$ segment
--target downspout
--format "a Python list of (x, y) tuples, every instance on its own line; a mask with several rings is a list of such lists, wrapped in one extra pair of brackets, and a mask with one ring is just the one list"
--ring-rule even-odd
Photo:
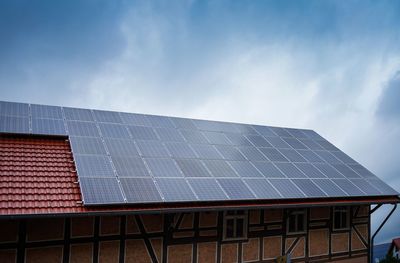
[[(380, 225), (373, 235), (371, 239), (370, 250), (370, 262), (373, 263), (374, 263), (373, 253), (374, 241), (375, 237), (379, 232), (390, 217), (393, 214), (397, 207), (397, 203), (395, 203), (393, 208)], [(372, 212), (376, 211), (375, 208)], [(370, 214), (372, 214), (371, 212)]]

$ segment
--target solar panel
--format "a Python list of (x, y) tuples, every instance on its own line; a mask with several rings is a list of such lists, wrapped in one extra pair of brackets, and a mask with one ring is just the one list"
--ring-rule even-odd
[(368, 195), (381, 195), (382, 193), (376, 188), (365, 180), (361, 179), (350, 179), (351, 182)]
[(200, 160), (188, 159), (176, 159), (176, 162), (183, 173), (185, 177), (211, 177), (211, 175)]
[(74, 158), (76, 166), (79, 176), (79, 178), (84, 177), (115, 177), (115, 175), (110, 161), (108, 157), (104, 155), (84, 155), (74, 154)]
[(337, 185), (350, 196), (363, 196), (366, 194), (363, 192), (357, 187), (348, 180), (346, 179), (332, 179), (333, 182)]
[(265, 138), (273, 147), (278, 148), (280, 148), (291, 149), (292, 147), (279, 137), (267, 137)]
[(244, 183), (241, 179), (217, 179), (218, 182), (229, 197), (232, 201), (233, 200), (254, 199), (255, 197), (250, 190)]
[(93, 110), (93, 112), (95, 119), (99, 122), (119, 123), (122, 123), (122, 120), (118, 112), (107, 111), (99, 110)]
[(244, 179), (245, 182), (257, 197), (257, 198), (262, 199), (273, 199), (280, 198), (282, 197), (274, 187), (265, 179)]
[(195, 152), (199, 158), (204, 159), (222, 159), (222, 157), (218, 152), (213, 145), (197, 144), (192, 144), (191, 147)]
[(100, 134), (98, 129), (96, 125), (96, 123), (92, 122), (72, 121), (67, 121), (68, 134), (72, 136), (77, 136), (96, 137), (100, 137)]
[(289, 178), (306, 178), (306, 175), (293, 164), (291, 163), (273, 163)]
[(300, 139), (298, 140), (310, 149), (313, 150), (324, 150), (324, 148), (322, 148), (319, 144), (314, 141), (310, 139)]
[(225, 133), (225, 135), (233, 145), (246, 146), (250, 146), (252, 145), (243, 135), (234, 133)]
[(238, 149), (232, 146), (224, 145), (215, 145), (216, 148), (223, 158), (227, 160), (246, 160), (244, 156), (240, 153)]
[(0, 132), (11, 133), (29, 133), (29, 118), (25, 117), (5, 116), (0, 116)]
[(130, 135), (129, 134), (126, 126), (118, 124), (108, 123), (99, 123), (99, 126), (102, 136), (108, 138), (113, 138), (130, 139)]
[(292, 136), (298, 138), (296, 139), (303, 138), (308, 138), (303, 131), (304, 130), (289, 128), (285, 128), (286, 131), (292, 135)]
[(29, 104), (22, 103), (8, 102), (0, 101), (0, 115), (3, 116), (13, 116), (28, 117), (29, 115)]
[(269, 127), (257, 125), (252, 125), (253, 128), (260, 134), (266, 137), (275, 137), (277, 136)]
[(63, 109), (65, 118), (68, 120), (72, 120), (87, 121), (93, 122), (94, 120), (91, 110), (85, 109), (72, 108), (64, 107)]
[(283, 138), (284, 141), (289, 144), (292, 148), (297, 149), (308, 149), (305, 145), (301, 143), (298, 139), (294, 138)]
[(246, 157), (247, 160), (254, 161), (267, 161), (267, 159), (257, 148), (253, 147), (241, 146), (243, 147), (238, 147), (238, 148), (242, 154)]
[(284, 128), (274, 127), (269, 127), (274, 133), (281, 137), (284, 137), (289, 138), (293, 136), (287, 132)]
[(180, 142), (184, 142), (185, 140), (182, 135), (181, 135), (177, 129), (165, 128), (155, 128), (155, 130), (159, 138), (163, 141)]
[(148, 126), (148, 127), (152, 126), (150, 120), (146, 117), (147, 116), (142, 114), (124, 113), (120, 113), (120, 116), (123, 122), (124, 123), (128, 125), (139, 126)]
[(302, 130), (302, 131), (308, 138), (316, 140), (324, 140), (324, 138), (322, 137), (314, 131), (312, 130)]
[(191, 143), (200, 144), (208, 144), (208, 142), (207, 140), (201, 132), (192, 130), (180, 130), (181, 133), (187, 142)]
[(228, 162), (221, 160), (205, 160), (203, 161), (207, 168), (211, 173), (214, 177), (238, 177), (238, 176), (233, 169), (229, 166)]
[(149, 119), (150, 123), (151, 123), (152, 127), (158, 127), (171, 128), (175, 128), (174, 124), (173, 124), (169, 118), (170, 117), (166, 117), (151, 115), (146, 115), (147, 119)]
[(236, 128), (232, 123), (228, 123), (212, 121), (204, 120), (193, 120), (194, 123), (197, 128), (201, 130), (207, 131), (226, 132), (239, 132)]
[(129, 156), (131, 157), (120, 157), (112, 156), (111, 158), (114, 165), (117, 173), (119, 177), (146, 177), (150, 176), (150, 175), (142, 159), (137, 157)]
[(326, 197), (327, 195), (321, 190), (309, 179), (292, 179), (292, 180), (301, 191), (308, 197)]
[(104, 140), (109, 153), (112, 156), (122, 156), (120, 157), (127, 156), (138, 156), (139, 154), (136, 148), (134, 141), (129, 139), (119, 139), (105, 138)]
[(311, 164), (309, 163), (296, 163), (295, 166), (304, 173), (307, 177), (312, 178), (326, 178), (326, 176)]
[(246, 135), (247, 138), (254, 146), (259, 147), (272, 147), (272, 145), (268, 143), (269, 142), (262, 137), (263, 136), (257, 135)]
[(279, 170), (270, 162), (252, 162), (257, 169), (267, 178), (285, 178), (285, 175)]
[(330, 197), (342, 197), (348, 195), (342, 190), (335, 184), (330, 180), (328, 179), (313, 179), (312, 181), (321, 189)]
[(191, 129), (195, 130), (197, 129), (192, 120), (191, 119), (181, 118), (177, 118), (173, 117), (175, 118), (170, 118), (173, 123), (175, 127), (183, 129)]
[(270, 161), (283, 162), (288, 162), (289, 160), (282, 155), (277, 149), (271, 148), (259, 148), (259, 149)]
[(147, 157), (166, 157), (166, 158), (170, 157), (169, 153), (165, 147), (161, 142), (157, 141), (141, 141), (137, 140), (136, 143), (139, 149), (141, 155)]
[(156, 178), (157, 185), (158, 185), (160, 189), (165, 201), (190, 201), (197, 200), (197, 199), (186, 180), (185, 179), (169, 178)]
[(31, 114), (32, 118), (36, 118), (36, 119), (40, 118), (57, 119), (63, 119), (63, 117), (61, 107), (53, 106), (49, 106), (32, 104), (31, 107)]
[(72, 150), (74, 154), (86, 154), (101, 155), (105, 155), (107, 154), (103, 144), (102, 139), (93, 137), (94, 138), (86, 137), (80, 137), (70, 136), (69, 139), (71, 144)]
[(275, 189), (281, 194), (283, 198), (304, 198), (305, 196), (296, 186), (290, 179), (268, 179), (268, 180)]
[(341, 161), (346, 164), (356, 164), (357, 162), (355, 161), (350, 157), (344, 153), (339, 151), (331, 151), (330, 153), (334, 155), (335, 157)]
[(361, 177), (366, 178), (375, 178), (375, 175), (367, 169), (359, 164), (349, 164), (348, 166), (360, 175)]
[(116, 178), (90, 178), (80, 177), (79, 181), (81, 190), (82, 191), (83, 201), (85, 205), (110, 204), (120, 204), (124, 203), (124, 198), (120, 189), (119, 184)]
[(224, 200), (229, 198), (224, 194), (224, 193), (222, 189), (219, 185), (215, 179), (209, 178), (197, 178), (195, 179), (188, 179), (188, 181), (196, 195), (198, 196), (199, 200), (205, 200), (209, 201), (216, 200)]
[(63, 120), (51, 119), (32, 119), (32, 133), (36, 134), (51, 135), (66, 135), (66, 132)]
[(379, 179), (367, 179), (367, 183), (368, 182), (381, 192), (384, 195), (398, 195), (398, 192), (396, 191), (388, 185)]
[(279, 150), (289, 161), (294, 162), (307, 162), (299, 153), (294, 150), (288, 149), (281, 149)]
[(124, 191), (128, 203), (141, 203), (160, 202), (162, 201), (161, 197), (156, 187), (156, 186), (151, 178), (120, 178), (121, 184)]
[(206, 138), (211, 144), (215, 144), (230, 145), (232, 144), (228, 139), (223, 133), (215, 132), (204, 131), (203, 133)]
[(183, 177), (182, 173), (177, 166), (174, 160), (170, 159), (158, 158), (145, 158), (145, 161), (154, 177)]
[(297, 150), (308, 162), (317, 163), (324, 163), (325, 161), (312, 151), (310, 150)]
[(158, 140), (158, 138), (155, 132), (154, 131), (151, 127), (137, 126), (128, 126), (128, 129), (133, 139), (146, 140)]
[(330, 165), (325, 163), (314, 163), (313, 165), (324, 174), (329, 178), (343, 178), (345, 177)]
[(332, 151), (339, 151), (339, 149), (335, 146), (329, 142), (325, 140), (315, 140), (318, 144), (322, 146), (325, 150)]
[(343, 164), (332, 164), (332, 166), (345, 176), (347, 178), (360, 178), (360, 175), (359, 175), (347, 166)]
[(247, 177), (263, 177), (263, 176), (250, 162), (244, 161), (230, 161), (229, 163), (240, 177), (246, 178)]
[(240, 133), (249, 135), (252, 134), (256, 135), (258, 134), (256, 130), (250, 125), (242, 124), (234, 124), (237, 131), (241, 132)]
[(314, 151), (320, 158), (324, 160), (328, 163), (333, 164), (338, 164), (343, 163), (328, 151)]
[(196, 158), (196, 155), (189, 145), (185, 143), (180, 143), (167, 142), (165, 145), (172, 157), (177, 158)]

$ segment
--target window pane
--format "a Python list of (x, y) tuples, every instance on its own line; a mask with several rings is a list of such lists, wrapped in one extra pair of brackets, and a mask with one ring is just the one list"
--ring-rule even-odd
[(296, 216), (294, 215), (290, 215), (289, 220), (289, 231), (287, 232), (296, 232), (295, 226), (296, 220)]
[(234, 219), (228, 219), (226, 222), (226, 238), (233, 238), (234, 236), (234, 231), (233, 233), (234, 225)]
[(304, 214), (298, 214), (297, 217), (298, 215), (298, 220), (297, 224), (298, 222), (297, 231), (295, 232), (301, 232), (305, 230), (304, 227), (304, 222), (305, 224), (304, 218)]
[(237, 238), (241, 238), (244, 237), (244, 219), (240, 218), (238, 220), (237, 218), (236, 227), (236, 236)]

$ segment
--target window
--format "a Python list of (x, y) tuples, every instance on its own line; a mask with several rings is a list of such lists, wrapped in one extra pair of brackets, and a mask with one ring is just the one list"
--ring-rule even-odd
[(348, 229), (349, 227), (349, 209), (348, 207), (340, 206), (338, 207), (334, 207), (333, 210), (333, 230), (339, 230)]
[(306, 220), (307, 222), (306, 215), (306, 210), (302, 209), (295, 209), (297, 210), (293, 210), (289, 211), (289, 215), (287, 221), (287, 233), (290, 234), (304, 233), (306, 230)]
[(224, 214), (223, 237), (223, 241), (234, 240), (247, 239), (247, 228), (248, 224), (247, 222), (248, 220), (247, 211), (226, 211)]

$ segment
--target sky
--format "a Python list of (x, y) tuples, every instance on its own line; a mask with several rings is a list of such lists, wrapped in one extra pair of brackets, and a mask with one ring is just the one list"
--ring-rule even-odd
[[(372, 171), (400, 192), (400, 1), (352, 1), (302, 1), (236, 1), (99, 1), (92, 0), (76, 1), (37, 1), (5, 0), (0, 2), (0, 100), (102, 109), (281, 126), (313, 129)], [(375, 239), (377, 243), (389, 241), (393, 236), (400, 236), (400, 207)], [(390, 207), (373, 214), (373, 231), (385, 216)]]

